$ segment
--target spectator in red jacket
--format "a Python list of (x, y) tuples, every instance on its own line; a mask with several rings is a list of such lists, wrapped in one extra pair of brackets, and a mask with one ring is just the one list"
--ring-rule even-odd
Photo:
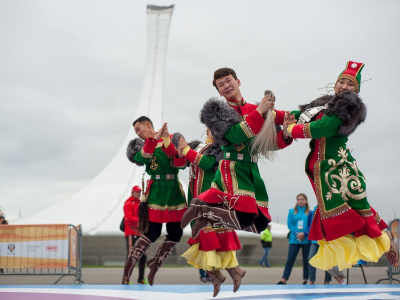
[[(125, 233), (125, 237), (127, 244), (127, 257), (134, 245), (141, 235), (138, 230), (139, 215), (139, 211), (140, 199), (142, 190), (139, 186), (135, 185), (132, 189), (131, 196), (125, 201), (123, 210), (124, 210)], [(146, 259), (148, 258), (144, 254), (139, 261), (139, 271), (138, 284), (147, 284), (147, 281), (144, 276), (145, 270)]]

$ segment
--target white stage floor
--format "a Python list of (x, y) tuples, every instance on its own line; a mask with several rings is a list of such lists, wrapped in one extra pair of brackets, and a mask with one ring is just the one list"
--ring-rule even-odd
[(324, 285), (307, 286), (299, 285), (242, 285), (237, 293), (232, 292), (233, 285), (223, 285), (219, 294), (216, 298), (212, 297), (212, 285), (157, 285), (153, 286), (133, 285), (129, 286), (115, 285), (84, 285), (0, 285), (0, 300), (7, 300), (113, 300), (136, 299), (179, 300), (220, 299), (331, 299), (329, 300), (338, 299), (342, 300), (355, 299), (400, 299), (400, 284), (388, 285), (358, 285), (342, 286), (334, 285), (330, 286)]

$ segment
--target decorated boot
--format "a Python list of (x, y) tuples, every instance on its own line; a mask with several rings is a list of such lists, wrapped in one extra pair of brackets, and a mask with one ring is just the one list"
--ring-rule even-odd
[(213, 298), (214, 296), (215, 298), (218, 294), (220, 290), (220, 285), (225, 281), (226, 277), (218, 270), (213, 270), (215, 271), (207, 271), (210, 278), (213, 284), (214, 288)]
[(154, 282), (155, 274), (167, 259), (168, 257), (171, 253), (176, 244), (176, 242), (171, 241), (166, 238), (165, 238), (163, 242), (158, 249), (158, 250), (154, 258), (148, 261), (147, 262), (147, 266), (149, 267), (150, 271), (148, 277), (148, 283), (152, 286)]
[(122, 283), (123, 284), (129, 284), (129, 280), (134, 268), (136, 264), (146, 251), (149, 246), (150, 246), (151, 242), (146, 236), (142, 235), (136, 242), (134, 246), (129, 254), (127, 261), (125, 265), (123, 278)]
[(242, 268), (239, 265), (234, 268), (226, 269), (231, 277), (234, 283), (234, 287), (233, 292), (236, 292), (239, 288), (240, 287), (242, 278), (245, 276), (246, 270)]
[(389, 251), (385, 253), (385, 255), (389, 262), (392, 266), (398, 266), (399, 260), (399, 250), (394, 240), (394, 237), (391, 231), (386, 231), (390, 239), (390, 249)]
[(206, 204), (206, 202), (204, 202), (197, 198), (195, 198), (191, 200), (189, 208), (186, 211), (183, 215), (181, 221), (181, 228), (184, 229), (189, 223), (198, 218), (202, 215), (200, 215), (199, 207)]
[(230, 229), (239, 230), (243, 230), (240, 225), (239, 221), (237, 218), (235, 210), (231, 209), (230, 210), (222, 206), (207, 206), (208, 203), (202, 202), (206, 204), (196, 207), (197, 212), (200, 216), (192, 227), (192, 237), (195, 238), (198, 236), (202, 229), (206, 227), (213, 227)]

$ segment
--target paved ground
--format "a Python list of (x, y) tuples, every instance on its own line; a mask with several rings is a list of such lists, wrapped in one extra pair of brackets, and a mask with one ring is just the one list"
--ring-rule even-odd
[[(202, 284), (199, 279), (198, 270), (190, 267), (181, 267), (177, 268), (169, 267), (162, 267), (157, 274), (155, 284)], [(83, 268), (82, 273), (82, 279), (87, 284), (120, 284), (122, 278), (123, 268)], [(280, 280), (283, 273), (283, 267), (262, 268), (260, 267), (246, 267), (247, 273), (243, 280), (242, 284), (275, 284)], [(45, 276), (7, 275), (0, 275), (0, 285), (20, 285), (43, 284), (53, 284), (59, 277), (46, 275)], [(388, 267), (364, 267), (364, 269), (368, 284), (375, 284), (379, 279), (387, 277), (386, 271)], [(360, 268), (353, 268), (349, 270), (349, 278), (350, 284), (363, 284), (364, 280)], [(289, 284), (302, 284), (302, 268), (297, 267), (293, 269), (290, 279)], [(73, 282), (74, 277), (69, 276), (62, 279), (58, 284), (69, 284)], [(317, 270), (317, 284), (323, 284), (323, 271)], [(134, 270), (131, 280), (136, 283), (137, 277), (137, 270)], [(227, 277), (226, 284), (232, 284), (232, 281), (225, 271)], [(388, 284), (388, 281), (384, 281), (383, 284)], [(398, 275), (396, 278), (400, 279)], [(203, 283), (206, 285), (210, 283)]]

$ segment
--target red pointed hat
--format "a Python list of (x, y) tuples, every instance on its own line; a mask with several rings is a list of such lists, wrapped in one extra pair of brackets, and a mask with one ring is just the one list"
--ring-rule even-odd
[(356, 91), (358, 92), (360, 91), (361, 79), (361, 72), (364, 66), (364, 63), (361, 63), (352, 61), (348, 61), (345, 69), (339, 76), (336, 82), (342, 78), (346, 78), (352, 81), (355, 85)]
[(137, 185), (135, 185), (132, 189), (132, 191), (137, 191), (135, 192), (142, 191), (142, 189)]

